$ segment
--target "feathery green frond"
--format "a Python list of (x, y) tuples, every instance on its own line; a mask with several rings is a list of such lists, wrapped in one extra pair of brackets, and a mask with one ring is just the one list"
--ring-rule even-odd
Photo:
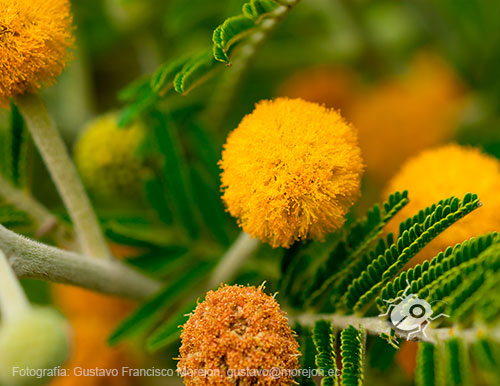
[(335, 338), (335, 333), (331, 322), (324, 320), (316, 321), (313, 331), (313, 339), (317, 352), (315, 362), (318, 369), (322, 370), (325, 375), (322, 380), (321, 386), (332, 386), (338, 384), (336, 376), (330, 376), (326, 375), (331, 370), (336, 370)]
[(351, 283), (343, 299), (344, 304), (346, 308), (358, 311), (365, 307), (376, 296), (386, 283), (400, 271), (407, 262), (435, 237), (454, 223), (481, 205), (476, 195), (467, 193), (462, 200), (454, 197), (439, 203), (427, 216), (423, 222), (415, 222), (413, 226), (403, 232), (400, 237), (363, 271), (360, 276)]
[(443, 342), (443, 366), (444, 370), (442, 374), (446, 385), (467, 386), (472, 385), (470, 362), (466, 344), (458, 338), (452, 338)]
[(435, 367), (439, 364), (439, 360), (436, 356), (436, 348), (434, 344), (427, 342), (420, 342), (418, 346), (417, 361), (415, 373), (415, 382), (416, 386), (438, 386), (436, 371)]
[(365, 350), (365, 333), (361, 329), (357, 329), (351, 326), (341, 331), (342, 372), (340, 382), (340, 386), (359, 386), (363, 385), (364, 376), (363, 375), (363, 370)]

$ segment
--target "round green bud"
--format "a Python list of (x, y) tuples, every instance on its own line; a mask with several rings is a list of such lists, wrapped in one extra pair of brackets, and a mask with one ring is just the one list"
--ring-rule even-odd
[(111, 113), (102, 116), (91, 122), (84, 130), (74, 148), (74, 158), (84, 184), (96, 198), (106, 201), (126, 200), (135, 199), (140, 196), (144, 182), (151, 174), (151, 168), (146, 158), (140, 151), (146, 137), (147, 131), (145, 126), (140, 122), (136, 122), (125, 128), (118, 127), (117, 114)]
[(25, 386), (45, 383), (47, 377), (46, 370), (53, 369), (63, 364), (69, 354), (69, 325), (63, 317), (53, 309), (45, 308), (33, 308), (20, 314), (15, 318), (2, 323), (0, 327), (0, 384), (6, 386)]

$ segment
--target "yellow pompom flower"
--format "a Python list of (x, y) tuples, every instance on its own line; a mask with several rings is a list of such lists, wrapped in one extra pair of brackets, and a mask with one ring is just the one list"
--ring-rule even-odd
[(136, 122), (129, 127), (123, 128), (118, 127), (117, 114), (111, 113), (101, 116), (89, 124), (75, 145), (74, 156), (77, 167), (85, 186), (97, 197), (108, 199), (135, 197), (139, 194), (143, 182), (150, 172), (145, 159), (138, 154), (138, 149), (145, 139), (146, 129), (142, 123)]
[(396, 217), (392, 223), (392, 230), (396, 231), (400, 222), (415, 214), (420, 210), (450, 196), (456, 196), (461, 198), (468, 192), (476, 193), (481, 201), (482, 206), (466, 216), (443, 232), (418, 254), (415, 263), (434, 257), (438, 252), (472, 237), (492, 231), (500, 231), (500, 164), (497, 159), (482, 153), (479, 149), (451, 144), (423, 152), (407, 161), (389, 183), (386, 189), (386, 195), (397, 190), (408, 189), (410, 202)]
[(67, 61), (68, 49), (73, 43), (72, 30), (72, 18), (70, 12), (70, 4), (68, 0), (52, 0), (48, 1), (34, 0), (0, 0), (0, 105), (5, 106), (10, 98), (28, 92), (34, 92), (42, 86), (52, 84), (65, 67)]
[(411, 64), (408, 71), (402, 76), (390, 79), (361, 94), (346, 114), (359, 131), (360, 143), (367, 167), (367, 174), (380, 183), (385, 184), (407, 158), (427, 148), (445, 143), (451, 138), (458, 124), (461, 108), (464, 102), (462, 85), (454, 72), (442, 59), (427, 53), (418, 55)]
[[(206, 300), (198, 304), (188, 321), (184, 324), (181, 336), (180, 359), (177, 367), (180, 375), (184, 377), (184, 383), (188, 386), (230, 386), (234, 385), (279, 386), (291, 385), (295, 383), (291, 374), (298, 366), (299, 347), (288, 324), (288, 320), (275, 299), (262, 291), (262, 287), (229, 286), (225, 284), (216, 291), (209, 291), (206, 296)], [(268, 372), (277, 369), (282, 371), (274, 377)], [(260, 376), (251, 372), (261, 370)]]
[(280, 98), (270, 101), (260, 101), (252, 113), (246, 116), (235, 130), (230, 133), (224, 148), (220, 165), (224, 201), (230, 214), (238, 219), (239, 224), (245, 232), (275, 247), (288, 247), (297, 240), (312, 238), (319, 239), (342, 226), (347, 212), (359, 195), (363, 164), (355, 129), (343, 119), (337, 111), (299, 99)]

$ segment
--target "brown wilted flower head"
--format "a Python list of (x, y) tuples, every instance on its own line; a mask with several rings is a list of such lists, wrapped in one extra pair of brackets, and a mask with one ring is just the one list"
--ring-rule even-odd
[(216, 291), (209, 291), (206, 296), (206, 300), (199, 304), (183, 327), (183, 331), (181, 335), (180, 360), (178, 364), (178, 372), (183, 376), (185, 385), (216, 385), (220, 386), (249, 385), (264, 385), (268, 386), (289, 385), (293, 383), (292, 372), (298, 368), (299, 347), (288, 324), (288, 320), (275, 299), (262, 291), (263, 287), (224, 285)]

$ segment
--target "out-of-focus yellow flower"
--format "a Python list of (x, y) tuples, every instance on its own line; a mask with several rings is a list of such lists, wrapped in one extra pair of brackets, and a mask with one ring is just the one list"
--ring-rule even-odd
[[(216, 291), (207, 292), (206, 300), (198, 304), (188, 321), (184, 324), (181, 336), (180, 359), (177, 370), (184, 375), (184, 383), (189, 386), (211, 385), (230, 386), (237, 384), (277, 386), (294, 384), (293, 377), (288, 374), (274, 374), (278, 377), (235, 373), (231, 378), (228, 371), (263, 370), (281, 369), (286, 370), (293, 370), (298, 368), (299, 347), (288, 324), (287, 319), (276, 300), (262, 291), (262, 287), (229, 286), (225, 284)], [(202, 371), (214, 376), (203, 376)]]
[(0, 106), (8, 104), (8, 99), (27, 92), (34, 92), (42, 86), (52, 84), (65, 67), (67, 60), (67, 50), (73, 44), (72, 29), (72, 18), (70, 12), (70, 4), (68, 0), (52, 0), (48, 1), (36, 0), (0, 0)]
[(68, 362), (64, 366), (67, 370), (69, 376), (61, 376), (52, 381), (51, 386), (72, 386), (76, 384), (86, 386), (109, 385), (126, 386), (139, 384), (138, 379), (127, 377), (82, 377), (74, 374), (75, 369), (119, 369), (126, 367), (137, 368), (141, 361), (138, 353), (132, 346), (125, 344), (110, 347), (107, 343), (108, 338), (121, 320), (133, 310), (134, 302), (97, 293), (76, 287), (61, 285), (52, 285), (52, 291), (54, 302), (68, 318), (74, 332), (72, 345), (73, 349)]
[(411, 64), (407, 73), (400, 77), (389, 80), (361, 94), (346, 114), (359, 131), (360, 143), (367, 166), (367, 174), (383, 185), (407, 158), (426, 148), (445, 143), (451, 138), (458, 123), (460, 113), (464, 100), (463, 88), (458, 78), (449, 66), (438, 57), (425, 53), (417, 56)]
[(95, 195), (100, 198), (109, 199), (136, 197), (141, 193), (142, 184), (151, 171), (146, 164), (146, 160), (138, 154), (138, 149), (145, 139), (146, 129), (142, 123), (136, 122), (129, 127), (123, 128), (118, 127), (117, 114), (111, 113), (102, 116), (89, 124), (75, 145), (74, 154), (75, 161), (85, 186)]
[(94, 292), (78, 287), (54, 284), (52, 287), (53, 298), (55, 303), (64, 313), (70, 320), (89, 317), (93, 318), (97, 317), (109, 324), (116, 324), (125, 316), (133, 310), (135, 303), (131, 301)]
[(356, 97), (358, 86), (355, 78), (355, 74), (347, 69), (336, 67), (328, 67), (324, 66), (305, 69), (296, 73), (286, 80), (280, 87), (278, 91), (278, 95), (293, 98), (301, 98), (308, 101), (319, 103), (331, 108), (339, 109), (343, 112), (348, 108)]
[(346, 213), (360, 194), (360, 181), (364, 169), (356, 131), (337, 112), (314, 103), (298, 99), (279, 98), (272, 101), (260, 101), (252, 113), (243, 118), (237, 129), (230, 133), (224, 148), (221, 161), (223, 198), (228, 210), (238, 221), (244, 231), (274, 246), (289, 247), (294, 241), (310, 238), (321, 239), (328, 233), (337, 229), (344, 223)]
[[(128, 377), (75, 377), (73, 372), (76, 368), (89, 369), (116, 369), (121, 370), (122, 367), (139, 368), (143, 362), (141, 354), (136, 348), (128, 344), (121, 344), (111, 347), (106, 343), (109, 337), (116, 327), (134, 308), (137, 304), (128, 300), (97, 293), (78, 287), (54, 284), (52, 288), (53, 301), (68, 318), (71, 324), (74, 334), (72, 345), (73, 349), (69, 361), (64, 365), (70, 376), (56, 378), (50, 385), (55, 386), (72, 386), (76, 384), (86, 386), (110, 385), (115, 386), (131, 386), (140, 384), (140, 378)], [(110, 247), (117, 258), (124, 258), (138, 255), (140, 251), (130, 247), (111, 244)]]
[[(136, 368), (140, 368), (140, 360), (132, 348), (125, 344), (111, 347), (107, 344), (107, 340), (113, 329), (112, 325), (105, 323), (98, 317), (89, 317), (87, 318), (76, 318), (71, 322), (74, 333), (72, 354), (69, 360), (64, 366), (67, 370), (67, 375), (55, 378), (50, 384), (50, 386), (99, 386), (103, 385), (110, 386), (134, 386), (140, 384), (140, 378), (127, 376), (121, 372), (122, 367)], [(118, 369), (118, 376), (81, 376), (82, 372), (95, 369), (109, 370)]]
[(479, 149), (451, 144), (423, 152), (407, 161), (386, 187), (386, 195), (397, 190), (408, 189), (410, 202), (396, 217), (391, 224), (395, 232), (400, 222), (415, 214), (420, 210), (450, 196), (456, 196), (461, 198), (468, 192), (477, 193), (483, 205), (460, 220), (442, 233), (418, 254), (413, 264), (434, 257), (438, 252), (472, 237), (500, 229), (500, 163), (497, 159), (482, 153)]

